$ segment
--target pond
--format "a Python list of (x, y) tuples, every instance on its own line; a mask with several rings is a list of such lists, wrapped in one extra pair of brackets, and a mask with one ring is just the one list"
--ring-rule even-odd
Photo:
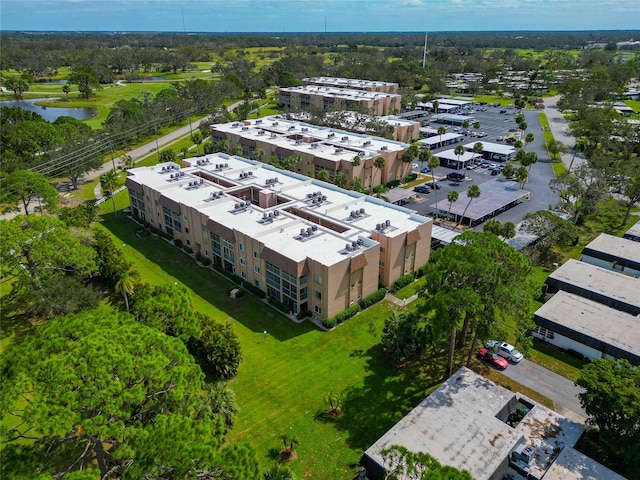
[(39, 101), (50, 100), (52, 98), (38, 98), (36, 99), (29, 99), (5, 101), (0, 102), (0, 107), (18, 107), (30, 111), (36, 112), (51, 123), (61, 116), (69, 116), (81, 120), (87, 120), (97, 115), (96, 109), (83, 107), (74, 108), (56, 107), (45, 107), (34, 104)]

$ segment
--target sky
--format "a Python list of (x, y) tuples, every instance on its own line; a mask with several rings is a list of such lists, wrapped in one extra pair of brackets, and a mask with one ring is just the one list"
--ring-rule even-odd
[(333, 32), (430, 31), (607, 30), (636, 30), (640, 28), (639, 0), (177, 0), (0, 0), (0, 30), (39, 31), (103, 31), (224, 32), (325, 32)]

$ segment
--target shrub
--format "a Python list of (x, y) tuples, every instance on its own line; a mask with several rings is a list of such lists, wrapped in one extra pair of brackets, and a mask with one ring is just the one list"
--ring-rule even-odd
[(326, 328), (330, 329), (334, 327), (335, 327), (337, 322), (335, 318), (324, 318), (322, 321), (322, 325)]
[(583, 354), (572, 349), (568, 349), (564, 352), (568, 355), (587, 363), (589, 362), (589, 358), (583, 355)]
[(244, 288), (256, 296), (261, 299), (266, 297), (266, 293), (264, 291), (257, 287), (251, 284), (245, 282), (244, 284)]
[(413, 282), (414, 278), (413, 274), (406, 274), (396, 280), (393, 284), (391, 288), (391, 291), (397, 291), (410, 284)]
[(183, 244), (182, 240), (181, 240), (177, 238), (173, 240), (173, 243), (176, 247), (181, 248), (182, 248)]
[(369, 307), (382, 300), (385, 296), (387, 292), (387, 289), (383, 287), (370, 295), (360, 300), (359, 304), (362, 309), (368, 308)]
[(269, 303), (280, 311), (286, 314), (288, 314), (290, 310), (290, 308), (279, 301), (273, 298), (269, 297), (268, 300)]
[(335, 316), (335, 319), (337, 323), (338, 324), (342, 323), (352, 317), (357, 313), (359, 312), (361, 308), (359, 304), (354, 304), (348, 308), (344, 311), (339, 313)]
[(388, 182), (386, 185), (387, 188), (393, 188), (399, 186), (401, 182), (397, 179), (396, 179)]
[(429, 264), (426, 264), (422, 266), (415, 272), (415, 278), (420, 278), (425, 276), (427, 272), (427, 265)]
[(309, 318), (312, 316), (312, 312), (309, 310), (303, 310), (305, 311), (300, 311), (296, 316), (298, 320), (304, 319), (305, 318)]
[(158, 230), (157, 228), (153, 226), (149, 226), (148, 228), (151, 233), (154, 234), (158, 234)]
[(373, 192), (377, 194), (383, 193), (389, 190), (388, 189), (385, 185), (378, 185), (373, 188)]
[(182, 247), (182, 248), (185, 252), (189, 254), (193, 253), (193, 249), (190, 247), (185, 245), (185, 246)]
[(416, 180), (417, 176), (417, 174), (415, 173), (411, 173), (407, 175), (404, 180), (404, 183), (408, 183), (413, 181)]

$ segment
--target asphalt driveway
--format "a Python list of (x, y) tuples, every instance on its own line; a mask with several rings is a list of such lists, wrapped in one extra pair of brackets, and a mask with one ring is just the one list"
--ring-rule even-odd
[(571, 381), (524, 358), (520, 363), (510, 365), (502, 374), (521, 384), (534, 390), (547, 397), (553, 401), (557, 412), (575, 421), (584, 422), (587, 415), (582, 408), (577, 396), (582, 390)]

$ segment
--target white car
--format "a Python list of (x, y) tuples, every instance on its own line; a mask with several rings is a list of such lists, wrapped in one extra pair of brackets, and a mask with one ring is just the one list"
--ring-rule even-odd
[(516, 363), (520, 362), (523, 358), (523, 354), (516, 349), (511, 344), (504, 342), (500, 342), (494, 340), (486, 342), (485, 347), (490, 350), (495, 351), (499, 355), (511, 362)]

